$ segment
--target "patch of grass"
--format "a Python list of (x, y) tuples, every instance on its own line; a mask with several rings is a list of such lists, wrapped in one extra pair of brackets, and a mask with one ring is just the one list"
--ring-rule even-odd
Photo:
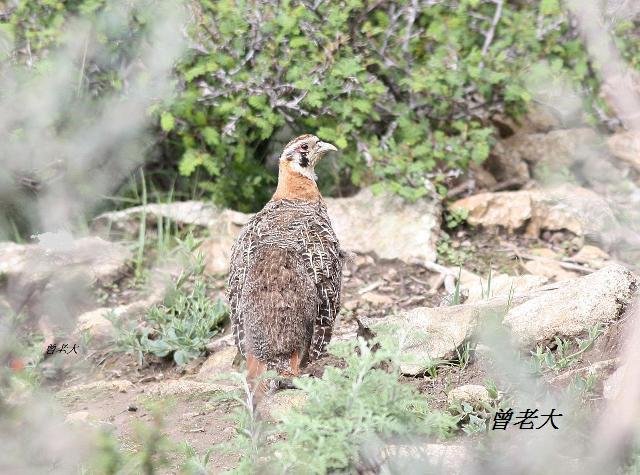
[(468, 435), (472, 435), (486, 432), (488, 423), (491, 418), (490, 406), (474, 407), (470, 404), (466, 402), (457, 401), (449, 406), (449, 411), (454, 415), (459, 418), (459, 423), (462, 431)]
[[(540, 346), (537, 347), (535, 352), (532, 352), (531, 364), (535, 373), (542, 374), (548, 370), (558, 372), (574, 364), (584, 352), (590, 348), (595, 341), (604, 331), (603, 325), (598, 324), (588, 329), (588, 334), (586, 339), (577, 338), (573, 341), (555, 336), (555, 349), (550, 349), (548, 346), (544, 348)], [(574, 342), (577, 346), (577, 350), (574, 352), (570, 352)]]
[(176, 364), (183, 365), (203, 354), (207, 343), (220, 331), (228, 317), (228, 310), (221, 298), (214, 302), (208, 295), (209, 291), (204, 273), (204, 260), (201, 254), (194, 254), (196, 245), (191, 237), (181, 243), (181, 248), (187, 261), (187, 265), (175, 282), (162, 303), (149, 309), (145, 318), (146, 326), (135, 326), (111, 317), (117, 330), (116, 349), (136, 355), (138, 362), (142, 364), (145, 354), (152, 354), (159, 357), (172, 357)]
[(571, 381), (568, 387), (568, 391), (574, 401), (575, 400), (585, 402), (591, 399), (595, 393), (598, 380), (598, 376), (595, 371), (590, 371), (585, 375), (576, 375)]

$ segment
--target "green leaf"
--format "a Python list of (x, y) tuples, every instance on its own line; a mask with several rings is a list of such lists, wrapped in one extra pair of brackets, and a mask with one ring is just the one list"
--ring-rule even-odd
[(472, 161), (478, 164), (482, 163), (489, 155), (490, 151), (489, 144), (485, 142), (482, 142), (477, 144), (472, 148), (471, 157)]
[(540, 12), (544, 15), (551, 15), (556, 14), (560, 12), (560, 5), (559, 0), (541, 0), (539, 8), (540, 8)]
[(174, 129), (175, 125), (175, 120), (173, 115), (169, 112), (166, 112), (166, 111), (161, 114), (160, 123), (162, 130), (166, 132), (170, 132)]
[(217, 130), (211, 127), (204, 127), (201, 132), (202, 136), (207, 144), (211, 146), (215, 146), (220, 144), (220, 136)]

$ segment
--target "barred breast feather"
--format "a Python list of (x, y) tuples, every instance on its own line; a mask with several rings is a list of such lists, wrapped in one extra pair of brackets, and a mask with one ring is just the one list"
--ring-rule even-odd
[(231, 310), (231, 318), (237, 347), (244, 357), (250, 354), (263, 361), (271, 368), (279, 369), (285, 365), (293, 350), (300, 354), (303, 364), (318, 358), (324, 351), (331, 338), (333, 325), (339, 310), (343, 258), (323, 200), (313, 201), (284, 199), (270, 202), (245, 225), (232, 249), (228, 287), (228, 298)]

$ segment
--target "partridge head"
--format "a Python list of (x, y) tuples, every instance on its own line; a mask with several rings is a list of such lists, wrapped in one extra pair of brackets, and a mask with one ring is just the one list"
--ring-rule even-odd
[(321, 198), (316, 183), (315, 167), (328, 151), (337, 151), (336, 147), (330, 143), (324, 142), (314, 135), (307, 134), (295, 138), (286, 145), (280, 157), (278, 186), (272, 200), (287, 199), (296, 199), (316, 201)]

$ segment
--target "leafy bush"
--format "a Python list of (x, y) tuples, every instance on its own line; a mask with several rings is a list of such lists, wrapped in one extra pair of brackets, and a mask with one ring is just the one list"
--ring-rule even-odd
[[(256, 210), (267, 200), (276, 178), (267, 163), (293, 134), (311, 131), (342, 149), (334, 173), (321, 174), (325, 193), (345, 184), (385, 186), (411, 200), (426, 194), (425, 178), (443, 182), (446, 170), (463, 168), (470, 162), (481, 162), (487, 157), (496, 134), (491, 120), (495, 114), (518, 117), (531, 99), (525, 79), (537, 70), (533, 66), (543, 59), (552, 74), (568, 76), (579, 90), (592, 99), (601, 119), (607, 108), (597, 96), (599, 83), (582, 44), (559, 0), (499, 2), (487, 0), (368, 2), (353, 0), (330, 2), (255, 0), (186, 1), (192, 20), (189, 31), (192, 48), (176, 68), (179, 89), (174, 98), (167, 98), (158, 117), (159, 133), (155, 156), (159, 156), (183, 176), (194, 177), (215, 201), (245, 211)], [(68, 13), (91, 14), (114, 4), (106, 0), (80, 0), (73, 2), (23, 2), (9, 16), (10, 29), (18, 50), (28, 41), (32, 54), (58, 41)], [(614, 31), (626, 58), (637, 66), (638, 25), (627, 21), (615, 23)], [(140, 2), (140, 11), (153, 11), (153, 0)]]
[[(237, 444), (254, 455), (242, 458), (258, 464), (277, 464), (277, 473), (330, 473), (353, 468), (368, 456), (359, 452), (370, 443), (383, 445), (392, 438), (424, 435), (447, 436), (455, 430), (459, 418), (448, 413), (431, 410), (423, 396), (411, 385), (400, 381), (399, 364), (402, 358), (403, 345), (394, 336), (382, 336), (377, 339), (381, 347), (374, 353), (363, 340), (335, 343), (329, 347), (331, 353), (345, 360), (345, 368), (326, 367), (322, 378), (297, 378), (294, 383), (309, 397), (303, 408), (286, 412), (274, 429), (285, 437), (267, 450), (261, 450), (253, 435), (259, 434), (263, 445), (268, 438), (263, 426), (256, 423), (255, 415), (242, 418), (250, 426), (240, 427)], [(258, 468), (245, 466), (241, 468), (248, 471)], [(246, 403), (245, 410), (252, 406)]]

